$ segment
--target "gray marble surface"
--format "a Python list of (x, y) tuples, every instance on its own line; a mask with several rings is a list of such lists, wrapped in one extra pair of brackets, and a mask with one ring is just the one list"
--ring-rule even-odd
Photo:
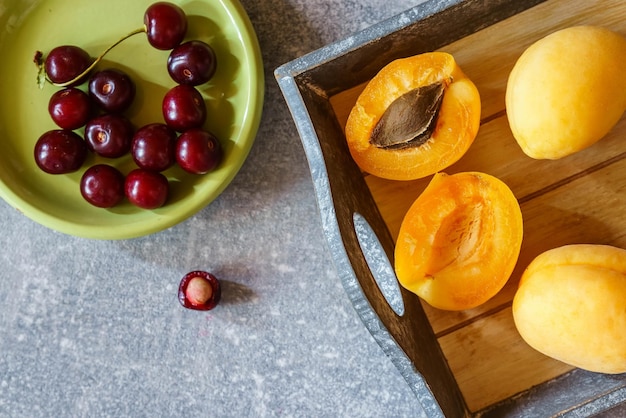
[[(259, 37), (266, 73), (266, 98), (261, 127), (250, 155), (239, 174), (219, 198), (187, 221), (154, 235), (125, 241), (99, 241), (72, 237), (46, 229), (0, 201), (0, 417), (165, 417), (246, 416), (385, 417), (420, 416), (421, 410), (409, 387), (363, 326), (345, 294), (330, 257), (321, 227), (307, 164), (293, 121), (272, 74), (275, 67), (420, 3), (406, 0), (241, 0)], [(177, 287), (182, 275), (194, 269), (210, 270), (223, 281), (223, 302), (211, 312), (183, 310), (177, 300)]]

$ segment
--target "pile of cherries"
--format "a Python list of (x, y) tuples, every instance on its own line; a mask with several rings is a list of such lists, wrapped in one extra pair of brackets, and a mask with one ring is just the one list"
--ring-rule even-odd
[[(125, 175), (112, 165), (105, 163), (98, 163), (88, 168), (81, 177), (80, 191), (85, 200), (94, 206), (108, 208), (115, 206), (126, 197), (132, 204), (145, 209), (155, 209), (165, 204), (169, 193), (169, 181), (162, 172), (176, 164), (191, 174), (206, 174), (219, 165), (223, 154), (220, 142), (212, 133), (203, 128), (207, 115), (206, 105), (201, 93), (194, 87), (209, 81), (216, 71), (216, 56), (211, 46), (199, 40), (183, 41), (187, 31), (187, 17), (179, 6), (166, 2), (158, 2), (149, 6), (144, 15), (144, 26), (118, 41), (95, 60), (80, 47), (69, 45), (53, 48), (44, 60), (39, 51), (34, 58), (45, 80), (61, 88), (50, 97), (48, 111), (58, 128), (44, 133), (35, 144), (34, 155), (37, 165), (44, 171), (51, 174), (63, 174), (78, 171), (84, 164), (90, 151), (108, 160), (130, 154), (137, 167)], [(134, 125), (124, 114), (134, 100), (136, 89), (134, 81), (122, 70), (111, 68), (95, 70), (96, 65), (107, 51), (130, 36), (144, 31), (151, 46), (158, 49), (171, 51), (167, 61), (167, 72), (177, 84), (165, 94), (162, 102), (163, 122), (156, 122), (135, 129)], [(86, 93), (77, 86), (87, 83)]]

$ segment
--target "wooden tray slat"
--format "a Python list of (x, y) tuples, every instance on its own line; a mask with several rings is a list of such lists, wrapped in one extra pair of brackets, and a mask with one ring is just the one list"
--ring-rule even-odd
[(474, 322), (456, 332), (439, 339), (440, 342), (470, 410), (476, 411), (515, 395), (515, 394), (572, 370), (572, 367), (547, 357), (534, 350), (513, 333), (509, 332), (514, 327), (510, 307), (490, 316)]

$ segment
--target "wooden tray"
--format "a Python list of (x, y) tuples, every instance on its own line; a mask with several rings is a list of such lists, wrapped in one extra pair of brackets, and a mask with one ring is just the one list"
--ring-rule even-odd
[[(626, 401), (626, 376), (597, 374), (579, 370), (538, 353), (523, 342), (513, 324), (510, 305), (522, 271), (535, 256), (547, 249), (570, 243), (600, 243), (626, 247), (626, 218), (622, 213), (626, 203), (626, 116), (605, 139), (585, 151), (557, 161), (536, 161), (525, 156), (511, 135), (504, 110), (504, 93), (509, 72), (522, 51), (534, 41), (558, 29), (579, 24), (603, 25), (626, 36), (626, 3), (620, 0), (547, 0), (470, 0), (452, 2), (430, 1), (353, 36), (281, 66), (274, 72), (296, 123), (310, 166), (323, 224), (335, 262), (347, 292), (364, 323), (407, 380), (430, 416), (585, 416), (603, 413), (626, 413), (620, 403)], [(524, 240), (518, 265), (505, 289), (480, 308), (455, 313), (434, 309), (399, 287), (392, 270), (394, 242), (405, 212), (431, 179), (403, 182), (385, 180), (360, 172), (349, 155), (343, 133), (344, 123), (361, 90), (376, 72), (393, 59), (433, 50), (450, 51), (481, 92), (482, 120), (479, 135), (467, 154), (445, 172), (480, 171), (497, 176), (509, 185), (521, 204), (524, 220)]]

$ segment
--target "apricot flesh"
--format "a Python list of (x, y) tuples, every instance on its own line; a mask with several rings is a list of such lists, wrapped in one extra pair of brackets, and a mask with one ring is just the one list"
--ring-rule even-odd
[(595, 372), (615, 374), (626, 372), (626, 250), (608, 245), (572, 244), (546, 251), (532, 261), (523, 274), (513, 301), (513, 313), (515, 324), (522, 338), (533, 348), (546, 355), (576, 367)]
[(482, 304), (498, 293), (508, 280), (516, 264), (520, 251), (523, 234), (522, 214), (517, 200), (507, 185), (496, 177), (480, 172), (465, 172), (451, 175), (437, 172), (427, 187), (411, 206), (403, 219), (396, 244), (394, 265), (397, 277), (402, 286), (416, 294), (432, 306), (444, 310), (462, 310), (472, 308)]
[[(388, 64), (367, 84), (350, 113), (346, 124), (345, 133), (348, 146), (353, 159), (362, 170), (378, 177), (395, 180), (411, 180), (428, 176), (444, 169), (461, 158), (473, 142), (479, 129), (481, 106), (479, 92), (473, 83), (462, 71), (451, 54), (441, 52), (430, 52), (406, 58), (398, 59)], [(437, 110), (432, 118), (432, 132), (421, 141), (407, 147), (380, 147), (371, 141), (376, 127), (392, 104), (410, 92), (438, 84), (443, 86), (443, 96)], [(416, 109), (412, 115), (408, 115), (405, 119), (422, 117), (422, 109)]]
[(587, 148), (605, 136), (620, 119), (626, 108), (626, 39), (619, 34), (604, 28), (595, 26), (575, 26), (557, 31), (539, 40), (526, 49), (515, 64), (508, 79), (505, 98), (508, 121), (514, 137), (525, 154), (536, 159), (558, 159)]

